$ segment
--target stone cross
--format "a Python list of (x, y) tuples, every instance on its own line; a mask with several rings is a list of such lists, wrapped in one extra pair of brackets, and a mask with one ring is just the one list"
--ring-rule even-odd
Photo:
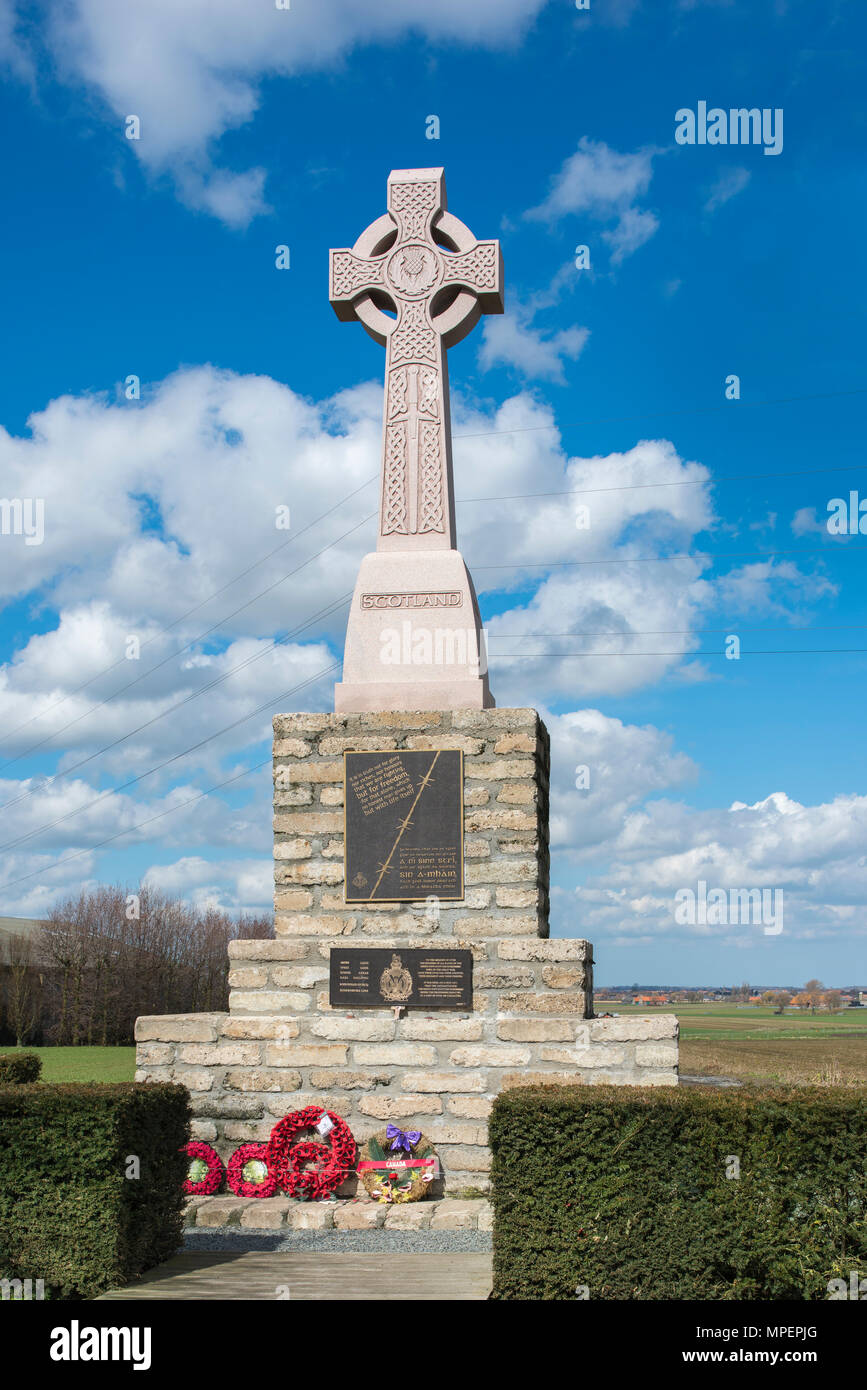
[(441, 168), (392, 171), (388, 180), (388, 212), (371, 224), (351, 248), (330, 252), (330, 302), (341, 321), (359, 320), (373, 339), (386, 347), (385, 391), (380, 516), (377, 550), (456, 548), (446, 350), (468, 334), (483, 312), (502, 313), (502, 256), (498, 241), (477, 241), (464, 224), (447, 212), (444, 173)]
[(447, 211), (443, 169), (393, 170), (388, 179), (388, 212), (372, 223), (351, 248), (330, 251), (330, 302), (341, 321), (357, 320), (386, 351), (381, 487), (377, 549), (362, 560), (348, 621), (342, 680), (335, 685), (335, 708), (338, 712), (486, 708), (493, 704), (488, 682), (484, 637), (473, 583), (456, 543), (446, 350), (470, 332), (483, 312), (502, 313), (502, 260), (498, 241), (477, 241), (465, 225)]

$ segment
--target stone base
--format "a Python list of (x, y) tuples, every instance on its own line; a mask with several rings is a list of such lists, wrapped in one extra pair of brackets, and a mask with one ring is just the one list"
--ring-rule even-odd
[(485, 1199), (465, 1200), (442, 1199), (392, 1205), (365, 1200), (338, 1200), (331, 1202), (302, 1202), (283, 1197), (253, 1199), (231, 1196), (193, 1197), (186, 1206), (186, 1227), (198, 1229), (240, 1228), (258, 1231), (296, 1230), (333, 1231), (384, 1229), (388, 1231), (447, 1230), (461, 1229), (487, 1232), (492, 1229), (492, 1208)]
[[(593, 1018), (592, 945), (581, 938), (548, 939), (548, 738), (543, 723), (531, 708), (378, 713), (288, 714), (275, 718), (275, 939), (230, 942), (229, 1012), (137, 1019), (137, 1080), (179, 1081), (191, 1091), (194, 1137), (214, 1144), (225, 1162), (240, 1143), (267, 1140), (275, 1122), (291, 1111), (316, 1103), (344, 1117), (360, 1146), (390, 1121), (424, 1133), (437, 1149), (444, 1175), (431, 1197), (468, 1189), (487, 1190), (490, 1162), (486, 1122), (496, 1094), (506, 1088), (530, 1085), (677, 1085), (676, 1016)], [(460, 748), (464, 755), (465, 897), (461, 902), (346, 904), (343, 892), (343, 751)], [(474, 955), (474, 998), (471, 1012), (332, 1008), (328, 1002), (329, 956), (334, 944), (401, 948), (466, 948)]]

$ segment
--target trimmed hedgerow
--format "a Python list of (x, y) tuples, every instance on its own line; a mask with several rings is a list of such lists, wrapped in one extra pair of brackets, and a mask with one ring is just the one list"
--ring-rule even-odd
[(864, 1088), (672, 1089), (595, 1086), (519, 1088), (498, 1095), (490, 1122), (494, 1216), (494, 1297), (502, 1299), (681, 1300), (825, 1300), (830, 1279), (867, 1271), (867, 1099)]
[(42, 1279), (54, 1298), (85, 1298), (130, 1280), (175, 1252), (181, 1243), (184, 1180), (188, 1161), (180, 1150), (189, 1138), (189, 1095), (177, 1084), (125, 1084), (0, 1086), (0, 1277)]
[(40, 1076), (42, 1067), (42, 1060), (37, 1053), (25, 1051), (21, 1052), (0, 1052), (0, 1085), (9, 1084), (27, 1084), (37, 1082)]

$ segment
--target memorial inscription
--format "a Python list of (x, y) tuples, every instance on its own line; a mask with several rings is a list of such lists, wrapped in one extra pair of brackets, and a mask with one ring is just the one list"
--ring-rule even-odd
[(330, 950), (329, 1002), (332, 1007), (396, 1007), (472, 1011), (472, 952), (466, 949), (440, 950), (413, 948), (394, 950), (387, 948), (339, 948)]
[(463, 830), (463, 771), (461, 750), (412, 751), (404, 750), (393, 752), (348, 752), (344, 753), (345, 855), (345, 902), (394, 901), (417, 902), (435, 896), (445, 900), (460, 900), (464, 895)]

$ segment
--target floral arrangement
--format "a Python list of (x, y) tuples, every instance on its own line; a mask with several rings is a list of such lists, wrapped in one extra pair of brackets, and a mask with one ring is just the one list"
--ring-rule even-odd
[(339, 1116), (315, 1104), (288, 1114), (273, 1127), (266, 1149), (267, 1167), (281, 1189), (290, 1196), (310, 1200), (325, 1200), (330, 1198), (352, 1170), (356, 1154), (356, 1144), (348, 1125)]
[(228, 1187), (237, 1196), (253, 1198), (268, 1198), (275, 1194), (278, 1186), (276, 1176), (270, 1171), (267, 1161), (267, 1145), (258, 1143), (248, 1143), (242, 1145), (235, 1150), (228, 1163), (226, 1171), (226, 1179)]
[(189, 1141), (181, 1150), (190, 1159), (186, 1179), (183, 1185), (183, 1192), (188, 1195), (212, 1195), (219, 1191), (222, 1185), (224, 1176), (224, 1166), (219, 1156), (209, 1144), (199, 1141)]
[(358, 1168), (365, 1190), (374, 1200), (392, 1203), (405, 1203), (421, 1200), (429, 1190), (429, 1185), (438, 1174), (439, 1166), (434, 1148), (420, 1131), (404, 1131), (390, 1123), (386, 1129), (371, 1137), (364, 1149)]

